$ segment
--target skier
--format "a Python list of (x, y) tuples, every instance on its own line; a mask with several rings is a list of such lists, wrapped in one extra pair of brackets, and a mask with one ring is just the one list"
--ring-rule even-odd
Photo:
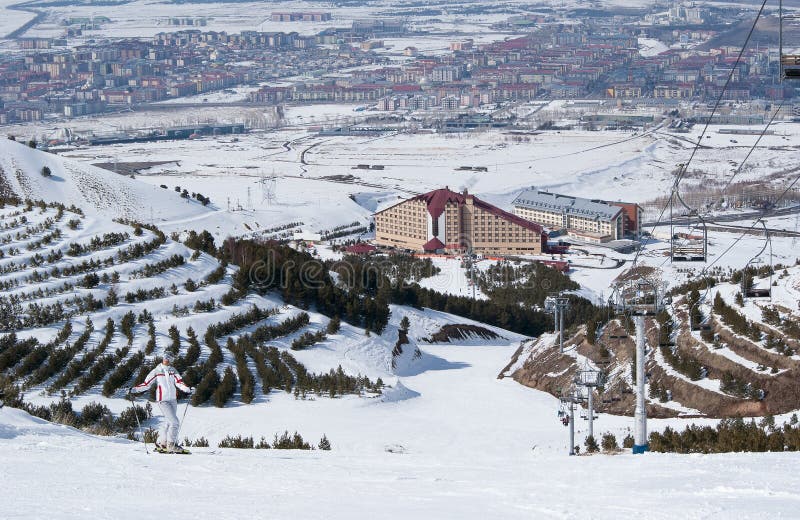
[(156, 443), (156, 449), (168, 452), (182, 452), (183, 448), (177, 446), (177, 438), (179, 427), (179, 421), (177, 415), (177, 396), (176, 387), (190, 394), (194, 392), (194, 388), (188, 387), (183, 381), (180, 375), (170, 364), (169, 358), (165, 356), (160, 364), (148, 373), (144, 382), (129, 389), (129, 393), (141, 393), (147, 391), (153, 384), (157, 384), (156, 401), (164, 419), (161, 426), (159, 437), (161, 444)]

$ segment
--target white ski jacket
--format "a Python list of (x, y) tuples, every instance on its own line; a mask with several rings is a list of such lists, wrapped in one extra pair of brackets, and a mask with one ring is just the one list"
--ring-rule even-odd
[(176, 387), (186, 392), (191, 392), (190, 388), (184, 383), (179, 373), (173, 367), (169, 366), (159, 365), (148, 373), (144, 382), (133, 387), (131, 391), (134, 393), (141, 393), (148, 390), (153, 384), (157, 384), (156, 399), (157, 402), (177, 399)]

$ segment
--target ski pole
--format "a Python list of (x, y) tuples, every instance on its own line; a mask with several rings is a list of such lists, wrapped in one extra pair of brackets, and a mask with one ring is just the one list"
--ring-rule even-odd
[(129, 390), (128, 397), (132, 403), (134, 415), (135, 415), (139, 431), (143, 441), (146, 453), (149, 455), (149, 451), (147, 447), (146, 438), (139, 419), (138, 414), (135, 403), (135, 399), (132, 393)]

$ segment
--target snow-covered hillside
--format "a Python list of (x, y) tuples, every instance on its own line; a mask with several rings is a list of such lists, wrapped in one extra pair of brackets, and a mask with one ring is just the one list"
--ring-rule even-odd
[[(21, 385), (25, 402), (35, 406), (48, 406), (66, 391), (77, 411), (96, 401), (118, 414), (129, 405), (123, 400), (125, 389), (136, 381), (167, 352), (191, 384), (201, 387), (208, 378), (208, 396), (194, 404), (204, 405), (209, 399), (218, 405), (272, 402), (275, 392), (296, 390), (322, 396), (315, 383), (302, 383), (296, 375), (303, 368), (313, 377), (341, 368), (346, 376), (370, 378), (368, 383), (351, 382), (347, 387), (338, 386), (324, 395), (359, 394), (366, 398), (380, 395), (373, 386), (379, 379), (389, 386), (382, 397), (391, 402), (412, 397), (416, 393), (402, 390), (401, 378), (441, 367), (438, 359), (423, 356), (417, 345), (433, 339), (442, 327), (466, 325), (506, 344), (518, 343), (522, 336), (441, 312), (392, 305), (389, 322), (379, 335), (345, 323), (333, 331), (330, 318), (317, 312), (288, 305), (277, 295), (246, 294), (232, 289), (237, 267), (223, 265), (214, 257), (171, 240), (155, 227), (109, 220), (99, 214), (82, 215), (59, 207), (33, 203), (20, 206), (5, 205), (0, 211), (0, 316), (0, 385)], [(221, 379), (229, 368), (235, 372), (236, 390), (223, 396), (218, 394), (219, 381), (209, 379), (215, 372)], [(408, 318), (408, 343), (398, 344), (402, 319)], [(465, 335), (458, 338), (472, 344), (486, 344), (482, 338)], [(249, 398), (243, 387), (251, 380)]]
[[(23, 199), (42, 200), (76, 206), (87, 212), (109, 217), (134, 219), (141, 221), (149, 221), (155, 207), (161, 219), (183, 219), (202, 216), (213, 210), (196, 202), (181, 198), (179, 193), (137, 181), (121, 175), (30, 148), (24, 144), (2, 138), (0, 142), (0, 191), (6, 191), (5, 195), (14, 194)], [(51, 173), (49, 177), (42, 175), (43, 166), (49, 168)]]

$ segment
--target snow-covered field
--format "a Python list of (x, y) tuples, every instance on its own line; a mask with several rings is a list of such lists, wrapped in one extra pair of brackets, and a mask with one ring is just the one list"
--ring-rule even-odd
[[(505, 132), (493, 131), (476, 134), (402, 134), (379, 137), (336, 137), (311, 135), (302, 125), (336, 126), (351, 123), (364, 115), (347, 106), (289, 107), (284, 128), (250, 133), (231, 143), (231, 137), (205, 138), (191, 141), (146, 143), (82, 148), (64, 154), (86, 162), (176, 161), (180, 163), (143, 173), (146, 181), (161, 184), (164, 179), (158, 174), (202, 177), (222, 181), (214, 192), (230, 191), (232, 198), (241, 198), (242, 190), (229, 181), (231, 175), (274, 173), (282, 179), (301, 176), (306, 179), (302, 191), (319, 182), (330, 191), (330, 176), (349, 176), (346, 195), (362, 191), (421, 192), (444, 186), (468, 190), (500, 205), (506, 207), (521, 189), (534, 185), (544, 189), (586, 197), (643, 202), (668, 192), (676, 167), (687, 160), (701, 129), (689, 134), (671, 134), (657, 127), (639, 134), (617, 131), (553, 131), (539, 133), (519, 142)], [(693, 158), (691, 171), (682, 185), (684, 190), (701, 182), (714, 181), (723, 183), (731, 179), (756, 137), (718, 134), (719, 127), (711, 126), (702, 147)], [(800, 125), (793, 123), (775, 123), (775, 135), (765, 136), (745, 167), (736, 176), (737, 181), (755, 180), (794, 167), (794, 140), (800, 133)], [(189, 113), (156, 112), (148, 114), (127, 114), (112, 118), (77, 120), (69, 124), (73, 131), (124, 128), (185, 123)], [(255, 120), (260, 116), (252, 109), (209, 108), (204, 117), (235, 121)], [(539, 117), (566, 117), (555, 101)], [(283, 201), (296, 199), (293, 188), (279, 186)], [(460, 166), (479, 166), (488, 168), (486, 173), (455, 170)], [(384, 170), (353, 170), (357, 164), (379, 164)], [(56, 128), (41, 126), (28, 131), (57, 135)]]
[(12, 32), (34, 18), (34, 14), (29, 12), (10, 9), (7, 7), (17, 4), (22, 3), (17, 0), (0, 0), (0, 42), (8, 34)]
[[(800, 501), (795, 467), (800, 461), (799, 454), (629, 455), (566, 456), (567, 433), (556, 417), (557, 401), (550, 396), (495, 377), (516, 346), (423, 346), (426, 356), (436, 360), (424, 373), (403, 379), (403, 384), (419, 396), (395, 402), (368, 401), (352, 398), (298, 402), (288, 395), (277, 396), (268, 403), (224, 409), (190, 409), (184, 430), (188, 436), (206, 435), (212, 442), (229, 433), (270, 437), (283, 429), (296, 430), (312, 441), (326, 434), (333, 444), (332, 452), (196, 448), (191, 456), (146, 455), (142, 445), (120, 440), (95, 438), (68, 428), (46, 424), (7, 407), (0, 412), (0, 455), (4, 464), (0, 485), (6, 495), (3, 518), (84, 518), (88, 516), (125, 519), (162, 514), (165, 507), (193, 518), (238, 518), (255, 515), (264, 518), (538, 518), (617, 518), (637, 513), (656, 519), (691, 518), (794, 518)], [(622, 434), (633, 420), (601, 416), (595, 428)], [(651, 421), (652, 426), (663, 427), (664, 421)]]
[[(320, 1), (305, 1), (291, 0), (274, 5), (257, 2), (206, 2), (195, 4), (189, 10), (185, 3), (160, 0), (134, 0), (106, 8), (91, 4), (47, 5), (42, 9), (48, 14), (43, 21), (26, 32), (26, 36), (49, 37), (59, 35), (64, 30), (60, 20), (71, 17), (107, 16), (110, 20), (98, 29), (85, 31), (83, 38), (114, 37), (147, 37), (163, 31), (200, 28), (206, 30), (236, 32), (247, 30), (297, 32), (301, 34), (315, 34), (330, 27), (347, 27), (355, 20), (373, 17), (402, 17), (413, 30), (424, 32), (413, 40), (399, 40), (399, 48), (418, 43), (421, 49), (436, 51), (444, 41), (441, 36), (471, 37), (480, 42), (491, 34), (493, 39), (504, 35), (495, 33), (490, 24), (507, 20), (509, 16), (530, 13), (532, 5), (522, 0), (509, 0), (484, 13), (460, 13), (458, 7), (471, 7), (469, 2), (461, 2), (461, 6), (452, 6), (445, 2), (431, 2), (425, 7), (441, 9), (435, 17), (423, 11), (417, 15), (419, 4), (413, 1), (392, 2), (383, 0), (362, 5), (338, 5)], [(273, 22), (270, 18), (271, 11), (323, 11), (332, 13), (333, 20), (324, 22)], [(585, 6), (581, 0), (561, 1), (549, 0), (540, 4), (543, 11), (551, 7), (563, 10)], [(641, 0), (606, 0), (601, 3), (610, 6), (632, 7), (648, 5)], [(168, 21), (171, 16), (205, 21), (205, 25), (171, 26)], [(13, 18), (3, 22), (9, 29), (1, 34), (6, 34), (23, 24), (27, 19)], [(21, 3), (16, 0), (10, 0), (6, 3)], [(431, 34), (431, 39), (426, 38), (423, 34)]]

